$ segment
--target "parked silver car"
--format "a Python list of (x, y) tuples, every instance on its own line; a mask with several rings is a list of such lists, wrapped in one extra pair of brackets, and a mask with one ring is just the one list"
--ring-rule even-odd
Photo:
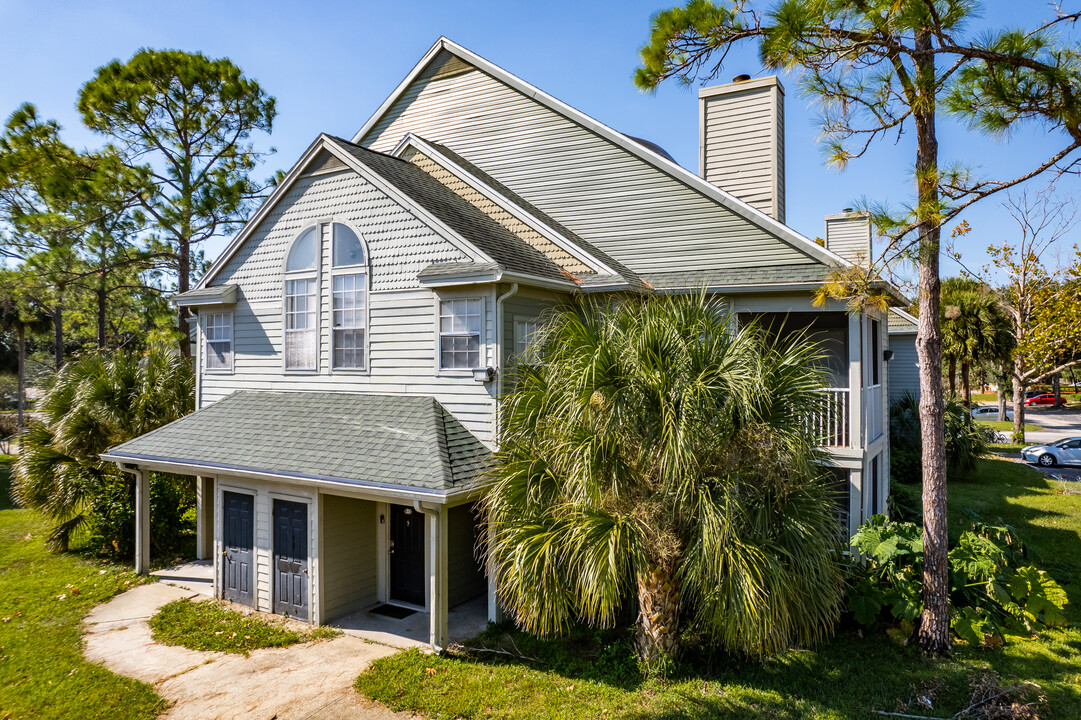
[(1023, 448), (1020, 454), (1023, 460), (1030, 463), (1036, 463), (1045, 467), (1052, 467), (1056, 465), (1081, 465), (1081, 436), (1059, 440), (1045, 445), (1036, 445)]
[[(991, 420), (993, 421), (998, 419), (998, 406), (980, 406), (972, 409), (971, 413), (973, 418), (977, 420)], [(1012, 409), (1007, 408), (1006, 413), (1007, 420), (1012, 421), (1014, 417), (1014, 413)]]

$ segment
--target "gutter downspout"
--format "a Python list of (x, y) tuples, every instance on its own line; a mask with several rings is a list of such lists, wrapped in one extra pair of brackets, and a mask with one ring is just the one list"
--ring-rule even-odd
[(447, 605), (448, 601), (448, 580), (447, 515), (444, 507), (440, 506), (436, 509), (425, 507), (420, 500), (413, 500), (413, 508), (429, 518), (430, 565), (429, 572), (430, 589), (429, 594), (430, 630), (430, 647), (433, 652), (441, 653), (447, 645), (448, 633)]
[(499, 354), (498, 363), (499, 373), (496, 380), (497, 384), (495, 389), (496, 409), (496, 425), (494, 435), (498, 440), (501, 411), (500, 406), (503, 390), (502, 365), (505, 353), (504, 320), (504, 302), (519, 292), (519, 284), (514, 281), (508, 291), (498, 297), (496, 304), (497, 324), (496, 328), (497, 348)]

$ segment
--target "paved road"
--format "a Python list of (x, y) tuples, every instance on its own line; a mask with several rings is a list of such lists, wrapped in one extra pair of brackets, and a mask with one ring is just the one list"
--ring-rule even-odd
[[(1025, 417), (1027, 424), (1036, 424), (1045, 430), (1026, 432), (1026, 443), (1031, 445), (1049, 443), (1068, 437), (1081, 436), (1081, 408), (1075, 407), (1064, 409), (1027, 409)], [(1036, 466), (1038, 470), (1059, 480), (1081, 482), (1081, 467), (1067, 467), (1043, 468)], [(994, 403), (981, 403), (981, 405), (994, 405)]]

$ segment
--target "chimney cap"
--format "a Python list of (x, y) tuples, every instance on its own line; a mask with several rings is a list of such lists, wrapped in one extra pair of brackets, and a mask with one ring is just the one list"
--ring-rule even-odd
[(737, 83), (749, 81), (752, 77), (748, 74), (740, 74), (733, 77), (732, 82)]

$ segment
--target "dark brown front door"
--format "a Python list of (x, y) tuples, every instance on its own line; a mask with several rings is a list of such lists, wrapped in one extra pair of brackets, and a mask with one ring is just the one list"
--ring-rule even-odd
[(424, 516), (412, 508), (391, 504), (390, 540), (389, 544), (390, 562), (390, 599), (417, 605), (423, 606), (425, 601), (424, 578)]

